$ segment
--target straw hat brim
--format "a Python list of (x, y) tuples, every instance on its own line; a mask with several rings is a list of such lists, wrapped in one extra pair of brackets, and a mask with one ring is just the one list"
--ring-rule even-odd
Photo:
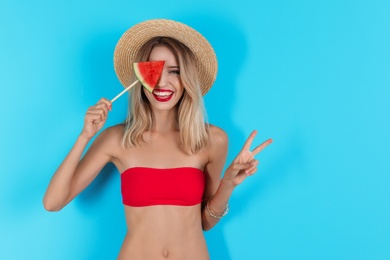
[(115, 48), (114, 55), (114, 65), (115, 71), (119, 80), (124, 87), (128, 87), (132, 82), (130, 82), (133, 71), (133, 65), (136, 55), (142, 46), (150, 39), (156, 37), (169, 37), (177, 40), (187, 46), (192, 52), (195, 58), (195, 63), (198, 73), (202, 95), (206, 94), (212, 86), (216, 78), (218, 68), (216, 56), (213, 48), (206, 38), (194, 29), (180, 22), (164, 19), (155, 19), (139, 23), (127, 30), (120, 38)]

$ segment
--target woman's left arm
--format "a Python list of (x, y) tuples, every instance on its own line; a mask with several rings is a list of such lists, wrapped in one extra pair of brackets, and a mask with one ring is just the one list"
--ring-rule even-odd
[(204, 230), (209, 230), (218, 223), (218, 222), (227, 210), (228, 201), (235, 187), (240, 184), (249, 176), (253, 175), (257, 170), (258, 161), (254, 157), (267, 146), (272, 143), (272, 139), (269, 139), (264, 142), (251, 151), (250, 147), (258, 131), (253, 131), (245, 143), (241, 151), (226, 170), (222, 180), (221, 175), (227, 154), (228, 140), (226, 135), (223, 130), (212, 126), (211, 136), (212, 138), (211, 145), (210, 158), (205, 170), (206, 176), (206, 186), (204, 198), (206, 199), (204, 202), (202, 213), (202, 226)]

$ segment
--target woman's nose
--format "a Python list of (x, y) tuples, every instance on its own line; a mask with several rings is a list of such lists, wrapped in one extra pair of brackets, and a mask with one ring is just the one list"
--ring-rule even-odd
[(166, 71), (165, 68), (162, 72), (158, 81), (157, 84), (158, 87), (162, 87), (166, 85), (167, 83), (168, 77), (166, 76), (168, 76)]

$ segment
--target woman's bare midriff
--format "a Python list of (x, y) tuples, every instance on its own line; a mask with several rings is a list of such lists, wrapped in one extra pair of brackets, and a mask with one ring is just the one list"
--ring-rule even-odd
[(126, 221), (128, 230), (119, 255), (117, 260), (144, 260), (165, 259), (180, 260), (185, 259), (204, 260), (209, 258), (205, 240), (202, 229), (200, 204), (193, 206), (167, 206), (163, 205), (144, 207), (133, 207), (125, 206)]

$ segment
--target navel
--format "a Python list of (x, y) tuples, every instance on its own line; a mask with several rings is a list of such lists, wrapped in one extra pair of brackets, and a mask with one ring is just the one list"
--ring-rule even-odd
[(164, 258), (168, 258), (169, 252), (167, 249), (164, 249), (163, 252), (163, 256)]

